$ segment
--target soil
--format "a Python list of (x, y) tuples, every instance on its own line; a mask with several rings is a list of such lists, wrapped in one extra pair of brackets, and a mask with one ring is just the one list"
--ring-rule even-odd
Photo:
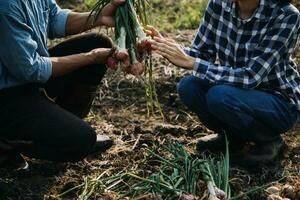
[[(155, 56), (154, 78), (156, 82), (158, 96), (165, 115), (164, 123), (158, 113), (148, 117), (147, 113), (144, 90), (144, 85), (141, 80), (130, 76), (125, 77), (121, 72), (108, 72), (94, 102), (91, 113), (86, 119), (95, 129), (98, 134), (106, 134), (114, 139), (115, 145), (106, 153), (91, 156), (83, 161), (76, 163), (55, 163), (26, 158), (29, 163), (29, 169), (25, 171), (15, 171), (0, 169), (0, 199), (19, 200), (40, 199), (77, 199), (80, 189), (60, 198), (56, 196), (69, 189), (82, 183), (85, 177), (95, 177), (104, 172), (108, 175), (124, 170), (130, 171), (140, 169), (141, 163), (144, 159), (145, 155), (144, 147), (172, 139), (177, 140), (186, 145), (190, 152), (194, 152), (196, 142), (200, 135), (211, 133), (198, 120), (196, 116), (188, 111), (186, 107), (182, 104), (176, 93), (176, 83), (184, 76), (190, 73), (186, 71), (178, 69), (163, 59)], [(300, 190), (300, 124), (284, 135), (288, 148), (279, 160), (269, 165), (263, 165), (255, 171), (233, 166), (231, 170), (231, 179), (232, 189), (235, 194), (246, 191), (255, 186), (261, 186), (272, 182), (279, 187), (288, 184)], [(167, 34), (183, 44), (188, 44), (194, 36), (196, 30), (183, 30)], [(262, 191), (250, 195), (248, 199), (255, 200), (261, 200), (266, 198), (266, 193)], [(300, 51), (299, 46), (294, 56), (300, 67)], [(101, 199), (101, 194), (96, 192), (91, 199)], [(283, 176), (287, 177), (277, 183)], [(296, 2), (300, 7), (300, 2)]]

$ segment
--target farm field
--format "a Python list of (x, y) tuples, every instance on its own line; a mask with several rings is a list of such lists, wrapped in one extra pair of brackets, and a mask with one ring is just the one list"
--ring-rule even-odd
[[(158, 97), (165, 117), (165, 122), (161, 118), (159, 113), (149, 116), (147, 114), (144, 85), (142, 81), (132, 76), (125, 76), (120, 72), (108, 71), (102, 85), (99, 89), (90, 114), (85, 120), (93, 126), (99, 134), (106, 134), (114, 139), (114, 145), (108, 152), (90, 156), (83, 161), (76, 163), (54, 163), (31, 159), (27, 159), (30, 166), (29, 170), (17, 172), (0, 169), (0, 199), (10, 200), (53, 199), (114, 199), (114, 193), (106, 192), (102, 189), (95, 189), (88, 196), (84, 194), (84, 186), (88, 186), (87, 182), (103, 174), (105, 177), (114, 175), (120, 172), (145, 172), (149, 175), (157, 169), (157, 163), (148, 161), (149, 155), (145, 149), (153, 149), (169, 141), (177, 141), (185, 145), (188, 153), (195, 154), (195, 146), (199, 137), (210, 133), (199, 121), (196, 115), (190, 112), (181, 102), (176, 92), (176, 85), (182, 77), (190, 74), (190, 72), (177, 68), (158, 56), (154, 54), (154, 70), (153, 74), (156, 84)], [(280, 159), (269, 165), (263, 165), (258, 168), (251, 170), (236, 166), (232, 166), (230, 170), (230, 185), (234, 196), (261, 186), (275, 186), (280, 189), (287, 185), (293, 186), (295, 190), (300, 192), (300, 124), (284, 135), (284, 139), (289, 148), (284, 152)], [(155, 9), (153, 23), (166, 35), (184, 45), (189, 45), (195, 34), (201, 14), (193, 9), (189, 10), (186, 16), (183, 8), (190, 9), (188, 0), (154, 0), (152, 5)], [(88, 9), (90, 2), (73, 1), (70, 3), (65, 1), (61, 2), (62, 7), (69, 8), (81, 11)], [(244, 196), (238, 199), (262, 200), (267, 198), (267, 192), (262, 189)], [(294, 55), (296, 61), (300, 67), (300, 49), (299, 44)], [(112, 35), (111, 30), (102, 30), (102, 32)], [(197, 5), (197, 1), (193, 0), (189, 4), (193, 6)], [(295, 4), (300, 10), (300, 1), (296, 0)], [(51, 41), (50, 45), (54, 44), (59, 41)], [(178, 13), (181, 17), (175, 17)], [(63, 194), (71, 189), (69, 193)]]

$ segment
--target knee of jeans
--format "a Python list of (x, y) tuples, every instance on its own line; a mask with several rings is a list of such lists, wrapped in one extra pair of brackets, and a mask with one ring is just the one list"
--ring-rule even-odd
[(229, 102), (232, 101), (231, 95), (229, 90), (230, 88), (230, 86), (222, 85), (218, 85), (209, 89), (206, 95), (206, 99), (208, 108), (210, 112), (216, 115), (218, 115), (222, 113), (223, 110), (227, 108)]
[(188, 76), (180, 80), (177, 86), (177, 91), (181, 99), (185, 102), (186, 102), (192, 98), (196, 87), (196, 82), (195, 78), (197, 78), (192, 76)]

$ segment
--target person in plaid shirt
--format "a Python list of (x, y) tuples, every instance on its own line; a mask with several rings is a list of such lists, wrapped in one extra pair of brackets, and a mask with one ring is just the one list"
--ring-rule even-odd
[(156, 52), (166, 58), (172, 63), (179, 67), (193, 70), (193, 75), (183, 78), (178, 85), (177, 90), (183, 102), (189, 109), (197, 114), (204, 125), (217, 133), (201, 138), (197, 145), (199, 151), (209, 150), (214, 152), (225, 150), (225, 132), (230, 142), (230, 149), (237, 154), (241, 162), (250, 165), (274, 160), (285, 145), (280, 135), (293, 127), (300, 120), (300, 77), (295, 63), (292, 58), (292, 54), (295, 48), (300, 31), (300, 13), (288, 0), (210, 0), (202, 23), (191, 47), (184, 49), (173, 40), (162, 37), (155, 28), (149, 26), (148, 34), (153, 36), (152, 47)]

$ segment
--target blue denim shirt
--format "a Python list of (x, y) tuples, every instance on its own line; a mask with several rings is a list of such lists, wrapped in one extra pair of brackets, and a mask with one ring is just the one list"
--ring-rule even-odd
[(69, 10), (60, 9), (54, 0), (1, 0), (0, 3), (0, 90), (4, 88), (35, 82), (46, 82), (50, 77), (52, 73), (52, 64), (50, 60), (47, 45), (47, 39), (52, 38), (63, 37), (65, 34), (65, 26)]

